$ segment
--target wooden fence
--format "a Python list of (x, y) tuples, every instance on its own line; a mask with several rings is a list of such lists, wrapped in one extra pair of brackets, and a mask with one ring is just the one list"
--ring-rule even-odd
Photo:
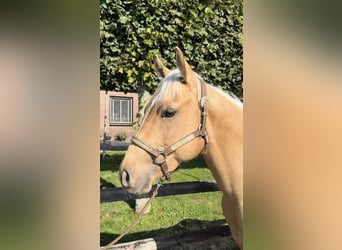
[[(199, 181), (193, 181), (195, 182), (190, 182), (174, 183), (164, 184), (159, 188), (157, 197), (186, 194), (208, 192), (219, 191), (219, 187), (215, 182)], [(138, 197), (134, 195), (130, 194), (122, 188), (104, 188), (100, 190), (100, 202), (102, 203), (106, 202), (121, 201), (132, 200), (140, 198), (146, 198), (150, 197), (155, 187), (153, 187), (151, 192), (144, 195)]]

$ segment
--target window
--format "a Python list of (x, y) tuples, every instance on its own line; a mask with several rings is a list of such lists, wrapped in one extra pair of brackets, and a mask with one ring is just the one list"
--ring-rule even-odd
[(113, 124), (119, 124), (130, 125), (132, 122), (132, 106), (133, 98), (117, 97), (110, 97), (110, 123)]

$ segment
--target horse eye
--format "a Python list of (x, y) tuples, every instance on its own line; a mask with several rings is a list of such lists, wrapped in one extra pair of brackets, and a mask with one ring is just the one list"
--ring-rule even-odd
[(176, 111), (170, 110), (168, 109), (161, 112), (161, 117), (164, 118), (169, 118), (173, 117), (176, 113)]

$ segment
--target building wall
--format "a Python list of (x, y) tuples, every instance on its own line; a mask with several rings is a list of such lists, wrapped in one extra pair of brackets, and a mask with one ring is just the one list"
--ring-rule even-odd
[[(136, 131), (133, 129), (132, 124), (130, 125), (116, 125), (110, 124), (109, 107), (110, 109), (110, 97), (128, 97), (133, 98), (132, 113), (133, 123), (137, 121), (138, 105), (138, 94), (136, 93), (128, 93), (126, 94), (122, 92), (107, 91), (107, 95), (106, 96), (106, 91), (100, 90), (100, 137), (102, 140), (104, 133), (104, 127), (105, 115), (107, 116), (106, 121), (106, 135), (111, 136), (113, 141), (115, 139), (117, 134), (121, 132), (125, 132), (128, 136), (128, 138), (132, 138), (130, 137), (135, 134)], [(105, 113), (106, 110), (106, 115)]]

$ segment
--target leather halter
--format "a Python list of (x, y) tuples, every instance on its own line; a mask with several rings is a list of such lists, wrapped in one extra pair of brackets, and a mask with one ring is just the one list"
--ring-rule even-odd
[(166, 161), (166, 157), (181, 147), (185, 145), (193, 140), (198, 137), (204, 138), (206, 145), (208, 141), (208, 137), (206, 127), (206, 118), (208, 115), (208, 101), (206, 88), (206, 84), (203, 79), (199, 77), (201, 85), (201, 98), (199, 102), (201, 113), (201, 121), (199, 126), (196, 130), (174, 143), (169, 146), (165, 147), (154, 147), (146, 143), (140, 139), (135, 136), (133, 136), (131, 140), (133, 144), (134, 144), (153, 156), (154, 158), (154, 164), (160, 165), (161, 169), (166, 180), (170, 180), (170, 172), (168, 171), (168, 167)]

